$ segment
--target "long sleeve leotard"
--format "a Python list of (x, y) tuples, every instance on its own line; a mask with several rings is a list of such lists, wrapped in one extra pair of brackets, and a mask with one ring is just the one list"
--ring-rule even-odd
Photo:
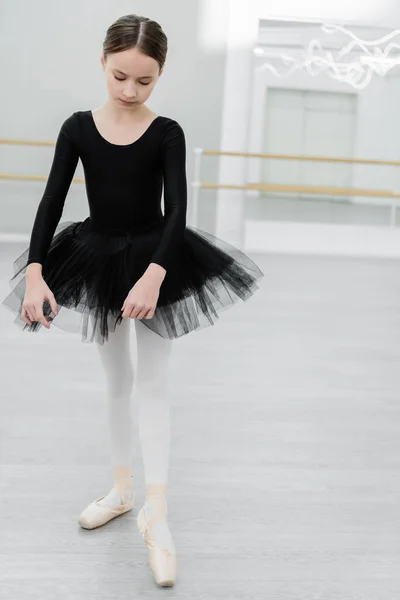
[(106, 140), (99, 132), (93, 118), (92, 111), (76, 111), (65, 120), (60, 129), (56, 143), (53, 161), (47, 183), (38, 207), (32, 230), (29, 249), (28, 264), (35, 262), (43, 264), (56, 229), (62, 215), (66, 197), (80, 157), (83, 166), (90, 218), (101, 226), (115, 230), (133, 229), (162, 218), (161, 199), (164, 190), (164, 225), (162, 234), (151, 261), (167, 269), (183, 237), (186, 224), (187, 200), (186, 160), (186, 147), (183, 129), (175, 120), (161, 116), (157, 117), (139, 139), (128, 145), (116, 145)]

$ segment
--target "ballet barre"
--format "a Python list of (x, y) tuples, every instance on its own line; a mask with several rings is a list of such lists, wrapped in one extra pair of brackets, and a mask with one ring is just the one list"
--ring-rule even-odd
[(3, 145), (12, 145), (35, 146), (55, 146), (55, 142), (53, 141), (26, 140), (10, 139), (4, 138), (0, 138), (0, 144)]
[[(54, 147), (56, 143), (55, 141), (29, 140), (23, 140), (8, 138), (0, 138), (0, 145), (16, 145), (29, 146), (50, 147)], [(15, 174), (0, 173), (0, 180), (29, 181), (47, 181), (48, 177), (46, 176)], [(82, 178), (73, 178), (72, 181), (74, 183), (84, 183), (85, 180)]]
[[(48, 177), (46, 176), (29, 175), (17, 174), (8, 174), (0, 173), (0, 180), (14, 180), (19, 181), (17, 180), (26, 181), (47, 181)], [(84, 178), (73, 178), (71, 182), (78, 183), (83, 183), (85, 182)]]
[(374, 159), (359, 159), (335, 157), (316, 156), (310, 155), (292, 155), (276, 154), (254, 153), (249, 153), (230, 151), (204, 150), (196, 148), (195, 152), (203, 155), (218, 156), (232, 156), (256, 158), (270, 159), (321, 162), (353, 164), (375, 165), (396, 166), (400, 166), (400, 161), (390, 161)]
[[(253, 190), (275, 192), (298, 193), (303, 193), (342, 196), (359, 196), (389, 198), (400, 199), (400, 193), (395, 193), (388, 190), (378, 190), (351, 188), (345, 188), (330, 186), (297, 185), (279, 184), (250, 183), (245, 185), (227, 184), (202, 183), (198, 186), (204, 189), (225, 189), (248, 190)], [(47, 181), (48, 177), (44, 176), (15, 174), (0, 174), (0, 179), (9, 180), (38, 181)], [(85, 183), (84, 178), (75, 178), (71, 181), (78, 183)]]
[[(248, 191), (319, 195), (326, 195), (336, 197), (364, 197), (386, 199), (393, 200), (385, 205), (390, 206), (390, 226), (395, 226), (396, 210), (396, 201), (400, 200), (400, 194), (389, 190), (312, 185), (302, 185), (271, 183), (260, 183), (256, 182), (239, 184), (226, 184), (208, 183), (200, 181), (201, 156), (225, 156), (282, 160), (334, 163), (399, 167), (400, 161), (393, 161), (374, 159), (331, 157), (307, 155), (291, 155), (268, 153), (252, 153), (232, 151), (208, 150), (196, 147), (194, 151), (195, 156), (194, 165), (194, 178), (192, 185), (193, 224), (196, 225), (198, 210), (199, 193), (200, 189), (226, 189)], [(382, 203), (373, 203), (379, 205)]]
[[(343, 163), (350, 164), (380, 165), (393, 166), (400, 166), (400, 161), (392, 161), (373, 159), (360, 159), (336, 157), (331, 157), (307, 155), (292, 155), (265, 153), (249, 153), (232, 151), (206, 150), (199, 148), (195, 148), (195, 155), (231, 156), (260, 158), (269, 159), (306, 161), (321, 162)], [(23, 140), (8, 138), (0, 138), (0, 145), (46, 146), (55, 146), (55, 141), (31, 140)]]
[(201, 187), (205, 189), (216, 189), (221, 188), (232, 189), (282, 192), (291, 193), (304, 193), (328, 195), (341, 196), (360, 196), (384, 198), (386, 197), (400, 199), (400, 193), (395, 193), (388, 190), (376, 190), (356, 188), (345, 188), (330, 186), (297, 185), (281, 184), (265, 184), (251, 183), (243, 185), (227, 184), (214, 184), (202, 183)]
[[(302, 185), (271, 183), (259, 183), (229, 184), (200, 182), (201, 156), (225, 156), (270, 159), (336, 163), (360, 165), (400, 166), (400, 161), (393, 161), (374, 159), (350, 158), (303, 155), (291, 155), (268, 153), (251, 153), (232, 151), (210, 150), (195, 148), (194, 175), (192, 186), (193, 224), (196, 225), (198, 210), (199, 189), (224, 189), (298, 194), (325, 195), (339, 197), (365, 197), (387, 199), (395, 201), (400, 199), (400, 194), (389, 190), (369, 189), (314, 185)], [(0, 145), (14, 145), (48, 147), (55, 147), (55, 141), (29, 140), (22, 140), (7, 138), (0, 138)], [(35, 181), (46, 182), (49, 177), (36, 175), (0, 173), (0, 180), (27, 181)], [(390, 222), (391, 226), (395, 226), (396, 202), (390, 203), (391, 211), (391, 217)], [(85, 183), (85, 178), (72, 178), (72, 182), (81, 184)]]

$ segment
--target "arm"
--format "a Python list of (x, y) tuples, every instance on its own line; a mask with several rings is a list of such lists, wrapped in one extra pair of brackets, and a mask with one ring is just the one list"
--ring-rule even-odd
[(73, 125), (71, 116), (62, 124), (56, 143), (53, 161), (47, 183), (41, 200), (38, 207), (31, 235), (28, 260), (27, 264), (36, 263), (42, 265), (45, 259), (53, 236), (62, 214), (65, 201), (77, 164), (79, 156), (71, 131)]
[(174, 120), (170, 125), (164, 137), (162, 151), (164, 187), (164, 229), (160, 240), (151, 260), (148, 271), (159, 275), (162, 280), (169, 265), (181, 248), (186, 224), (187, 198), (186, 159), (186, 148), (185, 137), (182, 127)]

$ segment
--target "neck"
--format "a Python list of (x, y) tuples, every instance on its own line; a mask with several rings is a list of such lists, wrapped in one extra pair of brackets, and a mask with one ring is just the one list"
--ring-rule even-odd
[(119, 107), (115, 101), (108, 99), (106, 103), (102, 106), (100, 110), (111, 119), (116, 122), (123, 123), (129, 123), (134, 121), (138, 121), (149, 116), (151, 113), (148, 108), (144, 105), (139, 105), (127, 108), (125, 107)]

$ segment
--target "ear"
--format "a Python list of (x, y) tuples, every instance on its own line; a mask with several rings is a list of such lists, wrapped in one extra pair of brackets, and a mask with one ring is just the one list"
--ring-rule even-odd
[(105, 68), (105, 60), (103, 52), (101, 55), (101, 58), (100, 61), (104, 72)]

